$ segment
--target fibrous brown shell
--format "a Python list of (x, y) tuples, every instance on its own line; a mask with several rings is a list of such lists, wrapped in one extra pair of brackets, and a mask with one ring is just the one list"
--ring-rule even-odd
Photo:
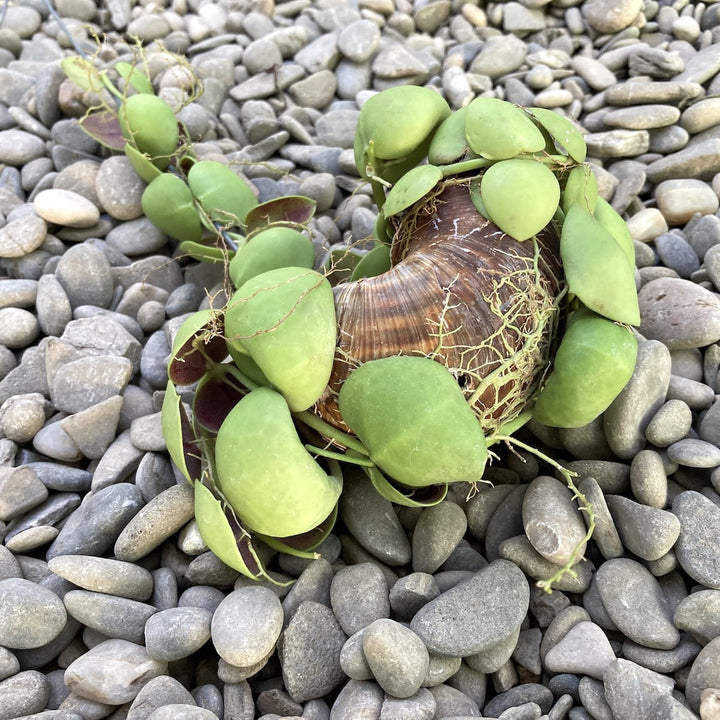
[(445, 365), (456, 378), (486, 432), (515, 417), (536, 390), (547, 367), (560, 316), (564, 285), (557, 232), (550, 225), (534, 238), (519, 243), (476, 212), (470, 196), (470, 180), (450, 179), (407, 211), (397, 220), (391, 254), (393, 267), (382, 275), (336, 286), (335, 293), (339, 343), (328, 388), (315, 411), (331, 424), (346, 430), (335, 401), (341, 384), (351, 371), (366, 361), (400, 354), (428, 356)]

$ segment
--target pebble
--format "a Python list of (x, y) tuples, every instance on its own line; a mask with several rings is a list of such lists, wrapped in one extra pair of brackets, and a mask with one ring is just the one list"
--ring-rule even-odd
[(360, 563), (339, 570), (333, 578), (330, 590), (331, 607), (341, 627), (347, 636), (352, 635), (377, 619), (389, 617), (390, 612), (389, 593), (385, 577), (377, 565), (369, 563)]
[(20, 718), (24, 716), (30, 716), (37, 717), (36, 713), (41, 713), (46, 708), (49, 695), (49, 689), (48, 682), (44, 674), (35, 670), (24, 670), (0, 682), (0, 707), (2, 707), (2, 717), (9, 718)]
[(467, 519), (462, 509), (454, 503), (448, 502), (442, 502), (424, 510), (418, 519), (414, 529), (412, 541), (412, 560), (413, 568), (416, 572), (431, 573), (438, 569), (450, 556), (464, 535), (467, 528)]
[[(68, 618), (62, 602), (55, 593), (38, 584), (22, 578), (7, 578), (0, 580), (0, 644), (9, 649), (21, 649), (38, 648), (52, 641), (62, 630)], [(33, 618), (33, 622), (26, 622), (30, 614)]]
[(282, 606), (277, 596), (273, 591), (263, 587), (245, 587), (229, 593), (217, 608), (213, 616), (211, 626), (211, 635), (213, 644), (221, 658), (231, 665), (239, 667), (248, 667), (265, 660), (273, 650), (282, 630), (283, 620)]
[(680, 601), (675, 610), (673, 621), (678, 629), (687, 631), (706, 642), (720, 635), (720, 590), (706, 589), (692, 593)]
[(645, 436), (650, 443), (658, 447), (666, 447), (684, 438), (688, 433), (692, 424), (692, 412), (686, 403), (678, 399), (672, 399), (665, 402), (653, 416), (646, 429)]
[(83, 305), (90, 305), (103, 308), (108, 308), (112, 300), (113, 294), (113, 281), (110, 264), (103, 252), (92, 245), (82, 244), (69, 248), (62, 256), (55, 270), (55, 275), (65, 291), (73, 309)]
[(155, 660), (167, 662), (175, 661), (188, 657), (201, 648), (210, 639), (212, 614), (209, 610), (197, 607), (178, 607), (163, 610), (155, 613), (148, 618), (144, 626), (144, 643), (150, 656)]
[(46, 222), (58, 225), (80, 228), (92, 227), (100, 220), (100, 213), (97, 207), (90, 201), (81, 195), (70, 190), (55, 188), (51, 189), (43, 190), (36, 195), (33, 201), (35, 212)]
[(97, 196), (102, 208), (113, 218), (123, 221), (131, 221), (142, 215), (141, 197), (147, 184), (138, 175), (132, 167), (127, 157), (123, 156), (114, 156), (103, 161), (97, 173), (96, 180), (96, 188)]
[(21, 258), (29, 255), (40, 248), (47, 235), (47, 225), (43, 219), (33, 213), (29, 213), (10, 221), (0, 229), (0, 258)]
[(304, 601), (297, 609), (282, 636), (280, 651), (283, 681), (291, 698), (298, 703), (322, 697), (339, 687), (346, 678), (340, 664), (341, 651), (347, 637), (329, 607), (312, 601)]
[[(653, 508), (664, 508), (667, 502), (668, 492), (668, 484), (662, 457), (656, 450), (645, 449), (639, 452), (632, 460), (630, 478), (632, 493), (640, 504)], [(650, 435), (646, 430), (646, 436)]]
[(605, 696), (612, 713), (612, 717), (618, 720), (629, 720), (640, 717), (649, 717), (660, 695), (665, 694), (670, 696), (675, 682), (672, 679), (654, 672), (625, 659), (616, 659), (606, 670), (603, 677)]
[(474, 574), (466, 581), (448, 590), (422, 607), (411, 621), (411, 629), (420, 637), (431, 652), (454, 656), (464, 656), (479, 653), (489, 649), (513, 635), (519, 628), (529, 603), (529, 589), (527, 581), (523, 574), (513, 563), (500, 559)]
[(609, 559), (599, 567), (596, 574), (597, 586), (602, 603), (613, 623), (628, 637), (637, 643), (649, 648), (672, 649), (678, 644), (680, 638), (679, 633), (674, 626), (658, 582), (646, 568), (637, 562), (628, 558)]
[(720, 589), (720, 561), (714, 547), (717, 534), (720, 530), (720, 508), (711, 500), (696, 491), (688, 490), (676, 495), (672, 505), (672, 511), (680, 522), (681, 532), (675, 547), (678, 560), (683, 570), (692, 578), (707, 588)]
[(111, 639), (100, 642), (69, 664), (65, 671), (64, 680), (68, 688), (82, 697), (94, 702), (112, 705), (120, 705), (133, 700), (144, 685), (154, 678), (167, 673), (167, 664), (151, 659), (144, 646), (121, 639)]
[[(0, 130), (0, 162), (13, 166), (21, 166), (46, 154), (46, 142), (35, 135), (22, 130), (12, 129)], [(5, 77), (6, 81), (11, 78)]]
[(697, 213), (704, 215), (711, 215), (718, 209), (719, 203), (718, 197), (708, 185), (700, 180), (690, 179), (678, 179), (676, 180), (666, 180), (658, 184), (655, 189), (655, 197), (658, 208), (662, 213), (669, 225), (681, 225), (686, 223)]

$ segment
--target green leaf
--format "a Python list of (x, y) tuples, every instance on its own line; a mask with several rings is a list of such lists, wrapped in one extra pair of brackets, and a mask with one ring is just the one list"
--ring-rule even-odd
[(66, 77), (79, 87), (86, 91), (99, 92), (103, 89), (103, 84), (98, 70), (95, 66), (92, 61), (77, 56), (65, 57), (60, 61), (60, 65)]
[(634, 272), (623, 249), (611, 234), (591, 215), (576, 203), (567, 212), (561, 234), (560, 251), (569, 290), (574, 294), (591, 310), (612, 320), (633, 325), (641, 324)]
[(453, 376), (439, 363), (424, 357), (394, 356), (365, 363), (351, 373), (341, 388), (338, 399), (340, 412), (344, 420), (365, 446), (376, 465), (398, 483), (413, 488), (459, 481), (475, 482), (481, 478), (487, 457), (487, 450), (481, 427)]
[(211, 220), (225, 226), (239, 226), (244, 223), (249, 212), (258, 205), (255, 195), (247, 182), (226, 165), (217, 161), (206, 160), (193, 163), (186, 178), (191, 191)]
[(244, 525), (261, 534), (281, 538), (305, 533), (320, 525), (332, 512), (340, 495), (343, 483), (336, 477), (328, 476), (305, 449), (297, 434), (289, 408), (280, 394), (268, 388), (254, 389), (236, 404), (224, 421), (217, 435), (215, 453), (218, 486)]
[(120, 105), (118, 116), (124, 138), (141, 153), (149, 156), (153, 163), (163, 170), (167, 168), (171, 158), (177, 150), (179, 135), (178, 123), (174, 113), (168, 104), (158, 96), (145, 94), (138, 94), (126, 98)]
[(287, 267), (265, 272), (246, 281), (229, 301), (225, 315), (225, 336), (232, 345), (236, 345), (248, 352), (267, 378), (283, 395), (293, 411), (305, 410), (317, 401), (327, 386), (334, 358), (336, 342), (336, 320), (332, 287), (326, 279), (314, 270), (295, 267)]
[(428, 161), (434, 165), (444, 165), (456, 162), (462, 158), (469, 150), (469, 146), (465, 131), (465, 127), (467, 111), (467, 105), (454, 112), (443, 120), (434, 134), (428, 150)]
[(115, 68), (119, 75), (124, 78), (126, 82), (138, 92), (146, 94), (154, 94), (154, 90), (152, 84), (147, 76), (135, 66), (122, 61), (115, 64)]
[(637, 353), (637, 341), (629, 328), (600, 316), (581, 305), (569, 318), (568, 327), (562, 339), (554, 360), (554, 368), (546, 384), (538, 396), (533, 411), (533, 417), (542, 424), (560, 427), (582, 427), (603, 413), (625, 386), (633, 374)]
[(179, 249), (181, 253), (199, 261), (215, 263), (225, 263), (228, 259), (233, 257), (234, 253), (223, 248), (190, 241), (186, 241), (179, 244)]
[(180, 398), (172, 382), (168, 382), (161, 411), (161, 424), (162, 432), (170, 457), (183, 476), (190, 481), (198, 480), (201, 476), (202, 469), (200, 445), (194, 433)]
[(587, 148), (583, 135), (574, 123), (565, 117), (549, 109), (532, 107), (526, 110), (545, 128), (558, 148), (578, 163), (584, 162), (587, 154)]
[(569, 172), (562, 195), (562, 209), (566, 213), (571, 205), (577, 203), (591, 214), (595, 211), (598, 200), (598, 185), (596, 176), (589, 164), (583, 164), (575, 167)]
[(537, 234), (549, 223), (556, 211), (560, 198), (560, 189), (558, 181), (552, 171), (542, 163), (532, 159), (516, 158), (497, 162), (486, 170), (481, 179), (481, 193), (485, 208), (493, 222), (506, 233), (517, 240), (523, 241)]
[(406, 209), (425, 196), (443, 177), (442, 170), (436, 166), (427, 164), (413, 168), (403, 175), (391, 189), (387, 196), (383, 209), (383, 214), (388, 218)]
[(389, 270), (391, 266), (390, 255), (390, 247), (385, 244), (379, 244), (362, 257), (362, 258), (353, 271), (351, 277), (351, 281), (355, 281), (362, 278), (373, 277), (380, 275)]
[(394, 484), (387, 479), (378, 468), (363, 468), (370, 479), (373, 486), (380, 495), (391, 502), (406, 507), (427, 507), (438, 504), (447, 496), (448, 484), (438, 484), (415, 488), (407, 488)]
[(508, 102), (488, 96), (476, 97), (468, 106), (465, 121), (465, 131), (468, 143), (471, 149), (480, 156), (491, 159), (509, 159), (524, 153), (533, 153), (543, 150), (545, 146), (545, 139), (540, 131), (522, 109)]
[(202, 230), (198, 213), (194, 205), (193, 195), (186, 183), (177, 176), (169, 173), (162, 173), (153, 180), (144, 191), (141, 201), (142, 209), (149, 220), (162, 231), (182, 242), (188, 241), (197, 243), (201, 239)]
[(610, 204), (600, 196), (598, 199), (594, 214), (595, 219), (611, 234), (620, 245), (626, 255), (631, 266), (635, 267), (635, 251), (634, 242), (629, 230), (624, 220)]
[(129, 160), (132, 166), (138, 174), (146, 183), (150, 183), (156, 178), (162, 174), (162, 171), (154, 164), (149, 156), (140, 152), (129, 143), (125, 143), (122, 149)]

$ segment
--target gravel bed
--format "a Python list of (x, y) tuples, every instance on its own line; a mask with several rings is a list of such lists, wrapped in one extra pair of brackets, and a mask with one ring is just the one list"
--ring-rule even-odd
[(394, 508), (352, 473), (346, 479), (340, 521), (313, 562), (280, 554), (270, 564), (280, 579), (298, 578), (289, 589), (253, 583), (225, 566), (205, 547), (193, 520), (192, 493), (169, 462), (159, 418), (172, 335), (187, 314), (222, 300), (222, 273), (176, 256), (176, 246), (143, 217), (140, 200), (144, 185), (123, 156), (112, 156), (81, 131), (77, 120), (96, 99), (65, 80), (58, 61), (74, 51), (43, 0), (15, 0), (0, 23), (0, 717), (51, 720), (205, 720), (502, 718), (506, 720), (707, 720), (720, 718), (720, 136), (720, 3), (679, 0), (528, 0), (489, 4), (456, 0), (155, 0), (56, 0), (55, 5), (72, 35), (89, 54), (97, 51), (100, 66), (131, 59), (136, 35), (160, 95), (178, 107), (185, 98), (189, 74), (162, 49), (179, 53), (204, 84), (204, 93), (180, 111), (201, 157), (232, 162), (253, 184), (261, 201), (296, 192), (316, 199), (319, 213), (311, 223), (319, 262), (336, 246), (363, 242), (372, 231), (377, 210), (353, 166), (352, 141), (359, 108), (372, 92), (398, 84), (430, 84), (457, 109), (482, 92), (567, 114), (583, 127), (602, 195), (626, 218), (635, 242), (642, 325), (637, 368), (628, 386), (602, 417), (584, 428), (558, 431), (533, 424), (520, 436), (574, 470), (598, 517), (584, 560), (547, 595), (535, 583), (555, 572), (585, 533), (583, 517), (553, 470), (526, 453), (500, 453), (476, 494), (455, 486), (443, 504), (423, 510)]

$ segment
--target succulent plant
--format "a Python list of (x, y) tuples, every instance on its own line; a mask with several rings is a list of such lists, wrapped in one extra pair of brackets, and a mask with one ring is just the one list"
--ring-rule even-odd
[[(148, 184), (142, 201), (146, 215), (195, 259), (224, 263), (234, 288), (225, 307), (189, 315), (177, 332), (168, 367), (169, 380), (162, 412), (163, 430), (172, 459), (196, 490), (196, 520), (207, 545), (226, 563), (253, 578), (268, 577), (264, 562), (266, 547), (307, 556), (332, 530), (342, 489), (342, 464), (359, 465), (378, 492), (396, 503), (428, 506), (443, 499), (449, 482), (481, 482), (491, 444), (506, 440), (531, 417), (546, 425), (578, 428), (604, 411), (630, 379), (638, 347), (630, 326), (639, 323), (632, 243), (622, 218), (600, 197), (581, 133), (567, 118), (542, 108), (522, 108), (492, 97), (479, 97), (455, 113), (433, 88), (398, 86), (370, 97), (360, 111), (354, 149), (357, 171), (370, 185), (379, 210), (374, 249), (362, 256), (349, 249), (339, 261), (350, 271), (334, 288), (329, 281), (337, 256), (318, 268), (306, 230), (315, 203), (295, 195), (259, 205), (246, 182), (223, 163), (197, 160), (168, 108), (138, 80), (139, 94), (122, 97), (117, 115), (125, 153)], [(592, 511), (572, 483), (571, 474), (558, 466), (589, 515), (592, 532)], [(167, 131), (159, 138), (145, 121), (152, 115)]]

